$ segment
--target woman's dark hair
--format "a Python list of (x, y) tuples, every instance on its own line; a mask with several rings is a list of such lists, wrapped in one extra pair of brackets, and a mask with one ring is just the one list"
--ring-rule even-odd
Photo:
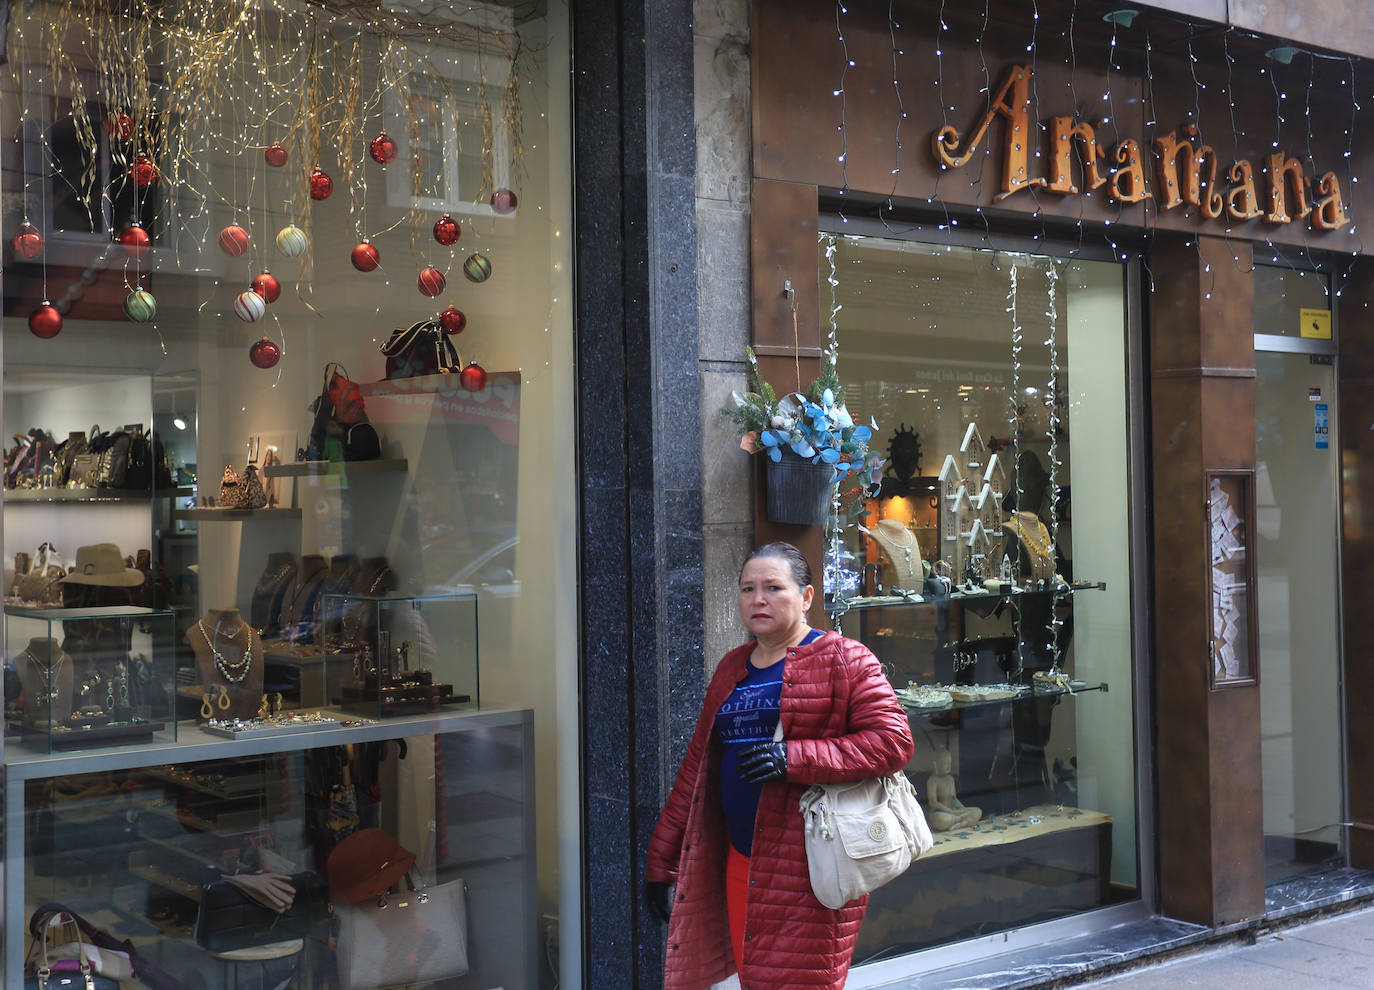
[(790, 573), (800, 590), (812, 584), (812, 573), (808, 562), (801, 552), (792, 544), (781, 541), (776, 541), (757, 548), (746, 557), (741, 570), (741, 575), (744, 567), (755, 558), (768, 557), (779, 559), (787, 563)]

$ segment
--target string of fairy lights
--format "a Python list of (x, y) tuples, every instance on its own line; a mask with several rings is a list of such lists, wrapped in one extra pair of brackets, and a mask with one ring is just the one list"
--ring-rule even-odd
[[(1138, 10), (1123, 6), (1105, 13), (1105, 52), (1079, 44), (1080, 6), (1071, 0), (1060, 34), (1071, 106), (1070, 127), (1092, 126), (1102, 148), (1113, 150), (1129, 137), (1119, 118), (1121, 92), (1132, 91), (1130, 117), (1139, 116), (1142, 160), (1134, 164), (1146, 178), (1146, 196), (1132, 199), (1130, 186), (1118, 184), (1118, 169), (1131, 167), (1123, 157), (1105, 169), (1107, 202), (1116, 208), (1094, 220), (1087, 217), (1090, 189), (1080, 190), (1076, 213), (1061, 211), (1056, 219), (1044, 202), (1046, 180), (1022, 184), (1015, 193), (1026, 200), (1018, 209), (990, 210), (983, 176), (998, 151), (994, 138), (972, 139), (963, 151), (967, 184), (953, 194), (947, 166), (938, 164), (925, 180), (911, 164), (912, 149), (922, 145), (909, 139), (910, 103), (904, 90), (911, 87), (900, 58), (915, 44), (909, 37), (911, 14), (888, 2), (886, 50), (879, 54), (876, 17), (869, 24), (873, 49), (856, 44), (848, 3), (836, 0), (834, 21), (840, 69), (835, 101), (840, 232), (856, 216), (858, 200), (851, 182), (858, 145), (848, 132), (848, 116), (860, 100), (886, 99), (892, 108), (890, 183), (857, 192), (877, 194), (869, 214), (890, 236), (905, 238), (933, 232), (947, 254), (957, 243), (988, 248), (993, 269), (1005, 272), (1010, 343), (1010, 389), (1006, 419), (1012, 454), (1010, 486), (1019, 507), (1025, 497), (1020, 452), (1021, 429), (1031, 424), (1024, 407), (1030, 394), (1045, 405), (1046, 417), (1035, 425), (1037, 439), (1046, 442), (1048, 496), (1044, 505), (1051, 554), (1059, 547), (1068, 415), (1073, 404), (1065, 384), (1061, 334), (1066, 276), (1079, 272), (1072, 260), (1080, 257), (1094, 227), (1115, 262), (1138, 261), (1149, 293), (1157, 290), (1149, 258), (1161, 230), (1178, 229), (1177, 217), (1220, 219), (1214, 231), (1197, 230), (1184, 240), (1197, 254), (1204, 298), (1211, 299), (1218, 285), (1213, 256), (1204, 250), (1204, 233), (1223, 239), (1237, 268), (1250, 274), (1260, 259), (1245, 266), (1236, 247), (1238, 224), (1248, 220), (1227, 196), (1226, 181), (1239, 182), (1214, 148), (1230, 144), (1231, 162), (1242, 161), (1242, 141), (1255, 141), (1239, 125), (1238, 103), (1255, 99), (1258, 81), (1273, 93), (1274, 134), (1269, 143), (1275, 153), (1282, 151), (1292, 113), (1301, 112), (1306, 124), (1302, 164), (1307, 191), (1291, 196), (1312, 210), (1323, 171), (1318, 162), (1318, 131), (1332, 126), (1331, 105), (1349, 99), (1349, 121), (1343, 128), (1336, 224), (1322, 226), (1325, 236), (1317, 244), (1302, 216), (1294, 218), (1302, 234), (1280, 238), (1266, 215), (1244, 232), (1297, 277), (1317, 278), (1330, 300), (1340, 297), (1365, 249), (1354, 214), (1359, 178), (1352, 169), (1360, 102), (1356, 59), (1297, 48), (1269, 48), (1265, 58), (1247, 64), (1236, 57), (1236, 42), (1243, 39), (1249, 51), (1263, 50), (1266, 38), (1232, 25), (1208, 34), (1209, 62), (1198, 50), (1203, 33), (1185, 17), (1154, 9), (1137, 24)], [(927, 103), (927, 118), (949, 132), (972, 120), (994, 120), (994, 75), (988, 61), (989, 51), (1006, 52), (1014, 43), (1003, 33), (991, 47), (988, 23), (997, 21), (990, 0), (984, 0), (980, 28), (977, 10), (959, 11), (959, 30), (951, 29), (944, 0), (928, 5), (933, 17), (917, 35), (931, 56), (927, 77), (936, 102)], [(1176, 133), (1190, 145), (1188, 163), (1203, 176), (1201, 195), (1215, 194), (1222, 207), (1219, 217), (1188, 200), (1166, 223), (1160, 203), (1148, 194), (1154, 174), (1150, 166), (1157, 139), (1168, 140)], [(1173, 84), (1192, 85), (1192, 105), (1177, 129), (1161, 123), (1155, 92), (1156, 33), (1169, 38), (1167, 55), (1187, 69)], [(996, 251), (993, 218), (1000, 212), (1039, 221), (1029, 238), (1068, 260)], [(1043, 351), (1028, 365), (1021, 300), (1029, 274), (1046, 278)], [(1020, 14), (1027, 33), (1021, 44), (1031, 68), (1031, 105), (1041, 108), (1040, 65), (1049, 49), (1039, 0), (1033, 0)], [(981, 64), (981, 109), (968, 103), (974, 91), (959, 73), (961, 99), (951, 99), (945, 58), (956, 52), (968, 65)], [(1318, 67), (1325, 60), (1344, 64), (1345, 78), (1327, 88), (1317, 113)], [(1041, 137), (1031, 149), (1031, 162), (1042, 163), (1048, 117), (1033, 111), (1028, 120)], [(823, 237), (833, 300), (837, 278), (835, 235)], [(1079, 70), (1092, 67), (1102, 78), (1101, 90), (1085, 99)], [(1048, 631), (1052, 655), (1058, 660), (1060, 620), (1051, 612)], [(1302, 79), (1283, 70), (1296, 56), (1308, 59)], [(889, 59), (891, 89), (885, 93), (867, 80), (880, 79)], [(956, 240), (949, 235), (973, 216), (980, 222)], [(1231, 141), (1217, 137), (1229, 116)], [(875, 107), (862, 106), (864, 121), (872, 122)], [(1041, 389), (1031, 377), (1046, 375)], [(830, 546), (838, 554), (842, 544), (832, 539)], [(832, 310), (832, 337), (839, 321)], [(1176, 31), (1151, 31), (1165, 24)], [(840, 233), (840, 240), (863, 235)], [(1092, 107), (1100, 94), (1100, 113)]]
[[(20, 112), (11, 137), (38, 158), (25, 172), (23, 221), (11, 241), (17, 260), (40, 263), (43, 303), (28, 316), (31, 332), (46, 340), (61, 331), (63, 318), (107, 268), (122, 267), (125, 317), (157, 329), (158, 305), (147, 277), (155, 270), (216, 276), (221, 267), (242, 289), (233, 299), (232, 314), (245, 323), (272, 322), (277, 332), (254, 343), (248, 356), (257, 367), (274, 367), (287, 348), (283, 325), (272, 307), (283, 291), (268, 255), (285, 268), (301, 301), (313, 311), (311, 270), (318, 252), (343, 253), (314, 241), (315, 212), (342, 187), (357, 241), (349, 255), (354, 270), (387, 279), (378, 239), (404, 228), (418, 292), (430, 299), (442, 296), (455, 266), (474, 285), (491, 277), (491, 259), (481, 249), (457, 253), (464, 226), (479, 240), (478, 218), (510, 216), (519, 206), (515, 189), (524, 176), (521, 90), (534, 54), (509, 16), (478, 7), (435, 18), (356, 0), (237, 0), (232, 4), (164, 5), (150, 0), (130, 0), (113, 8), (101, 0), (38, 0), (12, 5), (7, 49)], [(89, 232), (109, 231), (110, 242), (66, 289), (50, 295), (47, 243), (54, 192)], [(472, 209), (447, 211), (457, 192), (454, 165), (462, 157)], [(445, 333), (461, 332), (467, 318), (453, 305), (434, 316)], [(379, 183), (395, 191), (396, 207), (368, 203), (368, 186)], [(225, 316), (215, 298), (205, 298), (199, 308)], [(231, 261), (211, 260), (216, 249)]]

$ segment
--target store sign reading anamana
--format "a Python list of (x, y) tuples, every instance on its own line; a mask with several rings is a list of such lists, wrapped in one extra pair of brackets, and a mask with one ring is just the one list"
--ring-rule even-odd
[[(1030, 115), (1032, 66), (1013, 65), (962, 151), (960, 133), (950, 125), (942, 127), (931, 137), (935, 158), (944, 169), (959, 168), (969, 162), (995, 117), (1004, 118), (1002, 184), (993, 201), (1000, 201), (1023, 189), (1038, 188), (1057, 194), (1080, 194), (1073, 180), (1072, 164), (1076, 152), (1087, 193), (1105, 185), (1111, 202), (1130, 204), (1154, 197), (1148, 189), (1141, 145), (1130, 137), (1109, 148), (1099, 144), (1091, 123), (1068, 116), (1053, 116), (1048, 123), (1047, 176), (1031, 176), (1028, 170), (1032, 131)], [(1310, 216), (1313, 230), (1334, 231), (1349, 223), (1336, 174), (1329, 171), (1314, 181), (1304, 171), (1299, 160), (1280, 151), (1270, 154), (1261, 170), (1266, 205), (1261, 206), (1260, 177), (1249, 160), (1237, 160), (1224, 172), (1229, 188), (1217, 182), (1219, 159), (1215, 148), (1198, 142), (1196, 127), (1191, 125), (1152, 140), (1160, 211), (1186, 205), (1197, 208), (1202, 218), (1247, 221), (1261, 216), (1270, 224), (1287, 224)]]

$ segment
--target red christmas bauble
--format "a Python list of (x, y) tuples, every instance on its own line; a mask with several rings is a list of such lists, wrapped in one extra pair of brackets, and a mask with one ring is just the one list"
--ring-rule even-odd
[(127, 141), (131, 139), (134, 133), (134, 121), (127, 112), (122, 110), (106, 117), (103, 125), (106, 133), (120, 141)]
[(125, 254), (130, 257), (140, 258), (148, 254), (151, 246), (150, 236), (145, 229), (135, 222), (123, 229), (117, 237), (117, 241), (121, 246)]
[(417, 284), (420, 292), (429, 297), (435, 297), (442, 293), (446, 286), (446, 278), (442, 272), (431, 266), (420, 271), (417, 280)]
[(29, 223), (24, 221), (18, 229), (18, 231), (12, 239), (12, 246), (15, 257), (24, 260), (33, 260), (41, 255), (44, 247), (44, 240), (40, 231)]
[(460, 383), (466, 390), (472, 392), (482, 391), (487, 381), (487, 373), (478, 363), (472, 362), (459, 373)]
[(222, 229), (218, 239), (220, 248), (231, 257), (239, 257), (247, 252), (250, 241), (250, 236), (246, 230), (237, 224), (232, 224)]
[(452, 335), (460, 333), (465, 329), (467, 320), (465, 314), (453, 306), (449, 306), (439, 314), (438, 319), (442, 330), (446, 333)]
[(50, 302), (46, 301), (31, 313), (28, 319), (28, 327), (34, 335), (42, 339), (50, 339), (55, 336), (61, 331), (63, 324), (62, 316)]
[(361, 272), (370, 272), (376, 269), (380, 263), (380, 254), (378, 249), (368, 241), (362, 241), (353, 248), (351, 254), (351, 260), (354, 267)]
[(249, 357), (252, 364), (261, 369), (269, 369), (273, 367), (279, 362), (281, 355), (280, 347), (267, 337), (263, 337), (250, 346)]
[(461, 229), (459, 224), (447, 212), (434, 224), (433, 235), (438, 244), (448, 246), (457, 242), (461, 236)]
[(386, 165), (397, 158), (397, 144), (384, 132), (377, 135), (371, 142), (369, 148), (370, 155), (376, 162)]
[(279, 280), (268, 272), (263, 272), (250, 281), (252, 289), (256, 292), (269, 304), (274, 302), (280, 297), (282, 289)]
[(508, 188), (500, 188), (493, 192), (490, 199), (490, 204), (494, 212), (500, 215), (508, 215), (514, 212), (518, 204), (517, 195)]
[(264, 156), (266, 163), (270, 166), (279, 168), (286, 164), (288, 158), (288, 154), (285, 148), (278, 142), (274, 142), (264, 150)]
[(323, 200), (329, 197), (333, 190), (333, 181), (322, 169), (316, 167), (312, 172), (309, 179), (309, 188), (311, 197), (316, 200)]
[(145, 188), (156, 182), (160, 176), (160, 170), (151, 157), (141, 152), (135, 158), (129, 169), (129, 177), (138, 188)]

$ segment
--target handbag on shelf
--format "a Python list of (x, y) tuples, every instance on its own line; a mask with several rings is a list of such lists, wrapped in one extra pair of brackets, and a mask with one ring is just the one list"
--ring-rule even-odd
[(381, 456), (380, 441), (375, 429), (368, 420), (360, 386), (348, 377), (343, 365), (330, 361), (325, 367), (321, 393), (310, 407), (314, 415), (311, 432), (306, 447), (298, 451), (298, 460), (311, 461), (355, 461), (376, 459)]
[(109, 435), (101, 432), (98, 424), (93, 424), (80, 450), (74, 452), (68, 470), (65, 483), (68, 487), (92, 488), (97, 486), (102, 452), (109, 447)]
[(70, 481), (74, 462), (77, 457), (88, 453), (89, 445), (86, 434), (79, 431), (73, 431), (57, 448), (54, 458), (54, 477), (53, 484), (57, 487), (66, 487)]
[(62, 579), (68, 573), (65, 561), (50, 543), (44, 542), (35, 552), (29, 570), (17, 579), (17, 593), (21, 599), (48, 604), (62, 604)]
[(195, 943), (209, 952), (224, 952), (308, 936), (315, 925), (327, 917), (328, 889), (318, 874), (309, 871), (288, 876), (277, 875), (280, 882), (288, 883), (293, 891), (289, 906), (279, 912), (250, 896), (253, 881), (269, 876), (265, 874), (221, 878), (204, 884), (194, 930)]
[(378, 346), (386, 358), (386, 379), (394, 379), (461, 372), (462, 368), (461, 356), (452, 342), (451, 337), (443, 332), (438, 322), (432, 319), (418, 322), (408, 328), (395, 330), (387, 341)]
[[(93, 946), (100, 951), (100, 965), (110, 973), (123, 972), (126, 963), (132, 978), (150, 990), (188, 990), (183, 983), (143, 957), (129, 940), (120, 940), (96, 926), (68, 907), (59, 903), (47, 903), (36, 909), (28, 922), (35, 973), (25, 978), (25, 990), (116, 990), (121, 986), (115, 977), (96, 973), (96, 958), (81, 947)], [(65, 944), (75, 946), (78, 957), (76, 971), (65, 971), (48, 950), (48, 941), (54, 928), (75, 936)]]
[(241, 476), (231, 465), (226, 465), (222, 475), (216, 502), (217, 506), (223, 508), (242, 508), (246, 507), (245, 491)]
[(892, 775), (860, 781), (810, 786), (802, 795), (799, 806), (803, 822), (808, 867), (812, 889), (818, 901), (833, 910), (888, 883), (907, 869), (910, 863), (933, 848), (933, 838), (909, 780), (901, 771)]
[[(31, 920), (32, 940), (26, 965), (24, 990), (119, 990), (119, 979), (133, 976), (127, 954), (111, 952), (108, 957), (97, 947), (82, 940), (81, 933), (71, 915), (64, 912), (54, 912), (44, 918)], [(33, 922), (37, 922), (40, 928), (35, 931)]]
[(127, 484), (131, 448), (133, 444), (133, 427), (126, 428), (103, 437), (108, 443), (102, 447), (96, 478), (98, 486), (102, 488), (123, 489)]
[(468, 972), (466, 909), (466, 884), (462, 879), (416, 890), (411, 874), (406, 874), (406, 889), (357, 904), (335, 904), (333, 909), (339, 925), (336, 949), (340, 990), (377, 990), (459, 977)]
[(257, 464), (257, 455), (260, 444), (260, 438), (251, 438), (248, 444), (249, 453), (246, 465), (240, 476), (240, 508), (259, 509), (267, 506), (268, 499)]

